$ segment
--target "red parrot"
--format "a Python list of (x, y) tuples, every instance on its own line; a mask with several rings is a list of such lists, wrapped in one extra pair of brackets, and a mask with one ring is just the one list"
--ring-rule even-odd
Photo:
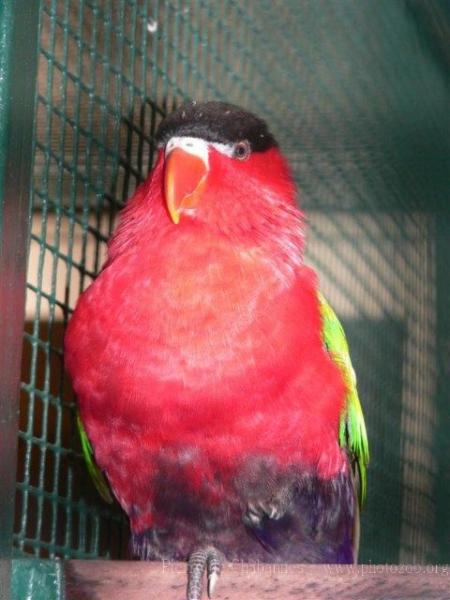
[(107, 261), (96, 280), (80, 297), (65, 336), (65, 360), (78, 400), (84, 451), (93, 453), (113, 492), (130, 519), (134, 554), (144, 559), (188, 560), (188, 600), (199, 600), (204, 570), (208, 576), (208, 595), (212, 593), (223, 561), (334, 563), (354, 563), (358, 544), (358, 483), (364, 494), (368, 450), (366, 432), (345, 337), (336, 315), (318, 291), (317, 275), (304, 264), (304, 220), (296, 204), (296, 187), (287, 162), (264, 121), (239, 107), (222, 102), (192, 103), (183, 105), (163, 121), (157, 134), (158, 156), (153, 170), (124, 208), (118, 226), (109, 243)]

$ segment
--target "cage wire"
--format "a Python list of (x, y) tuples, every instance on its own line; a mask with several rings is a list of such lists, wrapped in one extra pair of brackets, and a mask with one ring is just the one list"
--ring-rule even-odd
[(154, 133), (163, 116), (186, 99), (221, 99), (240, 104), (266, 118), (292, 166), (308, 221), (308, 261), (319, 271), (321, 286), (346, 326), (365, 411), (372, 450), (367, 503), (362, 515), (362, 562), (450, 562), (449, 385), (450, 326), (448, 310), (450, 235), (448, 176), (450, 168), (449, 54), (450, 4), (438, 1), (362, 0), (40, 0), (40, 39), (35, 110), (34, 155), (26, 319), (20, 413), (19, 454), (14, 543), (16, 555), (31, 554), (44, 557), (126, 557), (128, 526), (118, 506), (105, 505), (94, 490), (83, 464), (74, 424), (74, 399), (63, 366), (62, 335), (80, 292), (90, 284), (101, 266), (118, 210), (148, 173), (154, 157)]

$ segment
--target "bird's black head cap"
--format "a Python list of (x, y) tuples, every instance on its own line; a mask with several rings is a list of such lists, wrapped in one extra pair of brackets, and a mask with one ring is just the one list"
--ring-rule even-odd
[(252, 151), (258, 152), (267, 150), (278, 145), (275, 139), (268, 129), (265, 121), (251, 113), (235, 105), (217, 101), (203, 102), (192, 101), (184, 104), (164, 119), (159, 128), (156, 137), (158, 145), (164, 146), (173, 136), (197, 137), (210, 142), (229, 144), (247, 140), (251, 147)]

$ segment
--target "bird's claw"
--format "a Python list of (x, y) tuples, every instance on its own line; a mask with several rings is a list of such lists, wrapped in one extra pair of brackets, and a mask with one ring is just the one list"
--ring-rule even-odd
[(281, 506), (271, 502), (265, 503), (260, 501), (255, 503), (249, 502), (247, 506), (247, 510), (243, 518), (245, 524), (254, 527), (259, 527), (263, 519), (267, 517), (268, 519), (278, 520), (284, 515), (285, 511)]
[(188, 575), (187, 600), (201, 600), (202, 590), (202, 579), (206, 568), (207, 575), (207, 589), (208, 597), (212, 598), (225, 559), (222, 553), (212, 546), (209, 546), (195, 551), (189, 556), (188, 565)]
[(244, 524), (250, 527), (261, 527), (263, 520), (267, 518), (275, 521), (281, 519), (286, 513), (293, 497), (293, 491), (287, 488), (282, 490), (275, 496), (274, 496), (267, 501), (249, 501), (247, 504), (247, 509), (243, 517)]

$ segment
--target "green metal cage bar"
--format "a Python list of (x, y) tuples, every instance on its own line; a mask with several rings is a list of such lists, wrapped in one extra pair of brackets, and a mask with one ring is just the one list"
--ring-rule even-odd
[[(0, 93), (9, 94), (10, 85), (28, 84), (28, 93), (19, 92), (26, 108), (16, 110), (12, 130), (28, 132), (33, 172), (30, 212), (26, 210), (26, 168), (29, 157), (7, 169), (3, 156), (18, 152), (2, 138), (0, 145), (0, 193), (3, 175), (21, 183), (22, 205), (16, 204), (18, 236), (2, 237), (2, 250), (24, 249), (23, 235), (30, 220), (26, 323), (23, 346), (14, 537), (15, 556), (94, 558), (127, 556), (127, 526), (118, 507), (109, 508), (98, 497), (84, 469), (74, 425), (74, 400), (63, 367), (62, 343), (64, 328), (79, 295), (99, 270), (118, 210), (146, 175), (154, 158), (154, 132), (165, 113), (187, 98), (220, 98), (247, 106), (267, 119), (288, 157), (301, 190), (301, 203), (308, 215), (308, 259), (319, 272), (323, 288), (346, 325), (367, 416), (373, 458), (369, 476), (369, 500), (363, 515), (362, 560), (374, 562), (449, 562), (450, 523), (448, 518), (450, 443), (448, 433), (449, 246), (448, 174), (450, 169), (449, 52), (450, 13), (447, 2), (403, 0), (247, 0), (40, 0), (24, 13), (27, 34), (17, 55), (11, 39), (23, 2), (9, 0), (0, 7), (3, 48), (0, 63), (7, 76)], [(10, 438), (0, 436), (6, 457), (13, 455), (16, 437), (11, 407), (15, 407), (17, 376), (8, 364), (10, 384), (2, 399)], [(18, 339), (20, 305), (9, 298), (0, 335)], [(1, 532), (11, 529), (11, 496), (1, 511)], [(9, 537), (0, 537), (2, 551), (11, 552)], [(38, 65), (37, 85), (33, 85), (33, 56)], [(36, 53), (31, 42), (33, 30), (40, 43)], [(13, 55), (17, 82), (11, 79)], [(11, 104), (0, 104), (0, 111), (9, 111)]]
[(53, 561), (34, 559), (14, 559), (12, 566), (11, 600), (22, 600), (26, 599), (39, 600), (65, 600), (66, 596), (65, 589), (65, 585), (62, 561), (58, 560)]
[[(24, 290), (26, 270), (26, 253), (28, 229), (29, 201), (32, 167), (32, 130), (36, 68), (36, 61), (38, 5), (31, 6), (21, 0), (5, 0), (0, 6), (0, 349), (0, 458), (0, 477), (1, 483), (0, 506), (0, 597), (9, 598), (9, 584), (11, 573), (12, 536), (14, 515), (15, 466), (17, 453), (18, 405), (21, 347), (21, 334), (24, 318)], [(16, 70), (17, 63), (23, 68)]]
[[(1, 5), (0, 21), (0, 122), (0, 264), (2, 277), (0, 321), (1, 340), (0, 367), (2, 390), (0, 397), (0, 423), (1, 475), (2, 487), (0, 515), (0, 530), (6, 534), (0, 537), (0, 555), (9, 555), (7, 531), (12, 530), (14, 466), (16, 462), (17, 415), (17, 389), (21, 350), (18, 335), (23, 326), (26, 253), (26, 242), (28, 231), (28, 205), (31, 174), (31, 154), (32, 132), (29, 125), (32, 121), (34, 83), (36, 63), (36, 51), (33, 42), (33, 32), (36, 28), (37, 10), (27, 9), (25, 2), (7, 2)], [(28, 68), (26, 74), (16, 74), (15, 59)], [(16, 15), (19, 10), (24, 11), (20, 20)], [(25, 44), (26, 35), (31, 36), (30, 42)]]

